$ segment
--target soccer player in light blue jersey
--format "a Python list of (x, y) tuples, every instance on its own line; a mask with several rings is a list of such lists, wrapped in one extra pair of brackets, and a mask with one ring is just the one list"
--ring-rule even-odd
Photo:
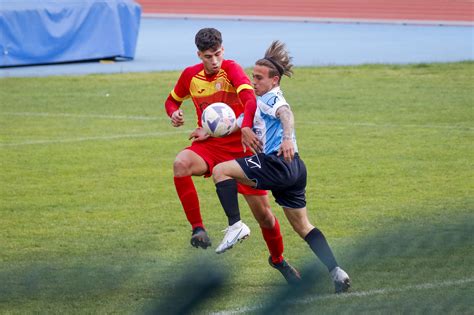
[[(275, 40), (267, 50), (264, 57), (256, 62), (253, 71), (253, 83), (255, 92), (257, 96), (257, 109), (254, 119), (254, 131), (262, 143), (263, 151), (251, 156), (225, 162), (214, 167), (213, 177), (221, 203), (224, 208), (238, 209), (238, 201), (235, 187), (238, 182), (263, 190), (270, 190), (276, 201), (283, 209), (286, 216), (296, 233), (307, 242), (310, 248), (328, 269), (333, 280), (336, 293), (345, 292), (350, 288), (350, 279), (346, 272), (339, 266), (323, 233), (309, 222), (307, 212), (305, 194), (307, 175), (305, 164), (299, 156), (294, 129), (294, 116), (280, 88), (280, 82), (283, 75), (292, 76), (292, 69), (291, 58), (284, 44)], [(270, 265), (283, 273), (283, 267), (269, 259)], [(258, 219), (258, 213), (253, 215)]]

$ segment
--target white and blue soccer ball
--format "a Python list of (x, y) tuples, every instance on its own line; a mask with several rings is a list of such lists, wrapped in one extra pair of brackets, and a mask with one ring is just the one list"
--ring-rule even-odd
[(224, 103), (218, 102), (212, 104), (205, 108), (201, 116), (202, 126), (206, 131), (209, 134), (214, 137), (222, 137), (230, 134), (235, 129), (236, 123), (236, 117), (234, 112), (231, 107)]

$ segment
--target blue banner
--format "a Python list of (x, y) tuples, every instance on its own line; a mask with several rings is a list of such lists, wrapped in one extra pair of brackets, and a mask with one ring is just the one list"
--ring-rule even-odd
[(84, 0), (66, 0), (58, 1), (32, 0), (8, 1), (2, 0), (0, 7), (0, 66), (11, 66), (68, 62), (109, 58), (119, 58), (134, 59), (135, 51), (140, 25), (141, 6), (134, 1), (126, 0), (104, 0), (100, 1)]

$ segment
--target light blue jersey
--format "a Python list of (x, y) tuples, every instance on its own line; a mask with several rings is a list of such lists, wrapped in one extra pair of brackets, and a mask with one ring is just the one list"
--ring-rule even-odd
[[(289, 106), (289, 105), (283, 96), (283, 93), (279, 87), (275, 87), (264, 95), (257, 97), (257, 108), (254, 119), (254, 125), (253, 129), (257, 136), (262, 141), (264, 149), (262, 153), (269, 154), (278, 152), (282, 142), (283, 128), (280, 120), (276, 116), (277, 110), (282, 106)], [(294, 144), (295, 152), (298, 152), (295, 135), (293, 130), (292, 139)], [(242, 115), (239, 120), (239, 126), (241, 125)]]

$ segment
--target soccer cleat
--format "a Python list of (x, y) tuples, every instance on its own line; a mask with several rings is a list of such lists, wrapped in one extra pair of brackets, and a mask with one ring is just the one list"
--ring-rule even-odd
[(237, 242), (242, 241), (250, 236), (250, 230), (248, 226), (240, 220), (232, 225), (228, 227), (224, 230), (225, 234), (224, 238), (215, 251), (218, 254), (224, 253), (226, 251), (232, 248)]
[(340, 293), (347, 292), (349, 289), (351, 285), (350, 279), (348, 275), (344, 270), (339, 267), (335, 267), (330, 273), (333, 279), (333, 280), (335, 287), (335, 293)]
[(192, 236), (190, 242), (192, 246), (197, 248), (200, 247), (204, 249), (206, 249), (211, 246), (211, 241), (207, 233), (204, 228), (200, 227), (196, 227), (193, 231)]
[(271, 266), (279, 271), (284, 277), (288, 283), (293, 285), (299, 283), (301, 280), (301, 276), (299, 272), (292, 266), (283, 259), (282, 263), (276, 264), (272, 262), (271, 255), (268, 260), (270, 265)]

